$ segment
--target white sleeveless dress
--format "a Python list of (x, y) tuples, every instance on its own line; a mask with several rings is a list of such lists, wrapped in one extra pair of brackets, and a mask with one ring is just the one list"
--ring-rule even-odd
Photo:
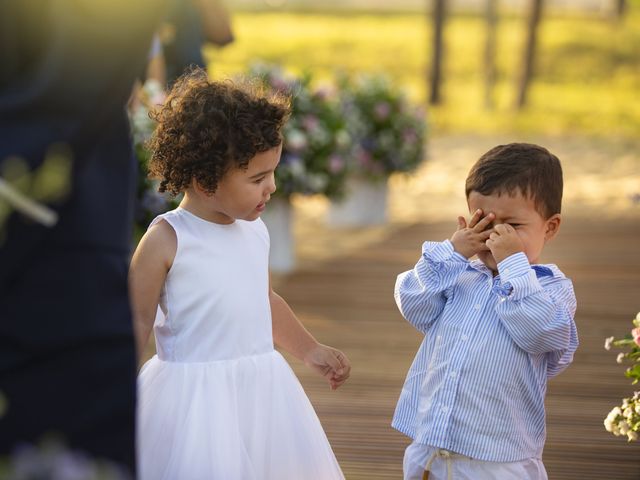
[(328, 480), (344, 478), (315, 412), (295, 375), (283, 357), (274, 349), (270, 306), (268, 299), (268, 265), (269, 235), (261, 219), (251, 222), (237, 220), (228, 226), (209, 222), (179, 207), (156, 218), (152, 224), (164, 218), (177, 234), (177, 252), (163, 289), (160, 307), (164, 315), (159, 315), (154, 326), (157, 354), (144, 365), (138, 377), (138, 467), (140, 480)]

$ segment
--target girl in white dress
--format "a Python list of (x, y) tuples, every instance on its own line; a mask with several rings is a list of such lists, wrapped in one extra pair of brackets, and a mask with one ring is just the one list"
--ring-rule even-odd
[[(130, 262), (130, 284), (139, 352), (143, 351), (153, 325), (158, 353), (143, 366), (139, 375), (138, 426), (138, 467), (140, 480), (328, 480), (344, 478), (314, 410), (289, 365), (274, 348), (274, 342), (325, 377), (333, 390), (343, 384), (349, 375), (350, 363), (342, 352), (319, 343), (303, 327), (284, 300), (270, 288), (268, 269), (269, 235), (260, 217), (275, 189), (274, 174), (282, 150), (281, 128), (289, 113), (287, 99), (271, 97), (242, 85), (209, 81), (201, 70), (179, 79), (156, 118), (158, 125), (151, 142), (151, 173), (161, 178), (160, 191), (185, 192), (179, 207), (154, 219)], [(155, 318), (158, 304), (163, 314)]]

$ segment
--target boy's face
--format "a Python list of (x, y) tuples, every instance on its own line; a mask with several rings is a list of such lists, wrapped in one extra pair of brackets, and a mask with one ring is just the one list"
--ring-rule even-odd
[(213, 204), (212, 206), (221, 219), (221, 223), (230, 223), (237, 219), (252, 221), (258, 218), (264, 210), (267, 202), (276, 189), (274, 177), (274, 173), (280, 159), (282, 144), (267, 151), (258, 153), (249, 161), (247, 169), (233, 168), (225, 174), (219, 182), (215, 193), (209, 197)]
[[(495, 214), (495, 219), (488, 228), (498, 224), (508, 224), (513, 227), (522, 244), (522, 249), (531, 264), (538, 263), (540, 255), (546, 242), (557, 234), (561, 219), (560, 214), (556, 214), (546, 219), (539, 213), (532, 198), (523, 196), (519, 190), (514, 195), (500, 194), (483, 195), (475, 191), (471, 191), (468, 197), (468, 204), (470, 212), (474, 212), (478, 209), (482, 210), (484, 216), (490, 213)], [(478, 257), (492, 272), (497, 272), (497, 263), (490, 250), (478, 253)]]

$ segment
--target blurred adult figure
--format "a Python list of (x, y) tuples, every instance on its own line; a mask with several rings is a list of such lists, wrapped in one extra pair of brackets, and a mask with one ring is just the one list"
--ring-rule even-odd
[(222, 47), (231, 43), (234, 39), (229, 13), (222, 0), (169, 0), (169, 6), (166, 20), (161, 32), (161, 37), (163, 41), (167, 80), (170, 85), (191, 66), (206, 68), (205, 62), (202, 52), (203, 45), (208, 42), (218, 47)]
[(38, 443), (48, 433), (58, 434), (69, 447), (122, 464), (134, 473), (134, 447), (136, 359), (127, 286), (127, 266), (131, 243), (132, 207), (136, 173), (125, 106), (135, 78), (144, 69), (153, 34), (164, 11), (163, 0), (108, 0), (7, 0), (0, 3), (0, 173), (5, 173), (11, 159), (20, 158), (35, 173), (55, 144), (71, 159), (70, 186), (65, 199), (47, 205), (60, 219), (53, 227), (44, 226), (15, 211), (0, 226), (0, 377), (0, 391), (5, 407), (0, 417), (0, 456), (9, 455), (20, 442)]

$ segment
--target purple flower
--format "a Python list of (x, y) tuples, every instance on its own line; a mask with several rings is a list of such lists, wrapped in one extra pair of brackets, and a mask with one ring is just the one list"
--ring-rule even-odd
[(166, 211), (168, 206), (168, 201), (165, 195), (154, 190), (145, 191), (141, 200), (141, 207), (146, 211), (150, 213), (154, 216)]

